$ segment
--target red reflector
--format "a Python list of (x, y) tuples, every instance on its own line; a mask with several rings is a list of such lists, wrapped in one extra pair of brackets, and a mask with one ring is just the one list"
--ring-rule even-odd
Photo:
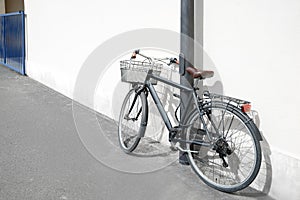
[(251, 105), (249, 104), (245, 104), (241, 106), (241, 107), (242, 112), (246, 113), (244, 112), (249, 112), (251, 109)]

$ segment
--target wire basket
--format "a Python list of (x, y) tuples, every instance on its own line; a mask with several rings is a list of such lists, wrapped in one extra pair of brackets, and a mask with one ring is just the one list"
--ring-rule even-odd
[[(143, 61), (125, 60), (121, 61), (120, 60), (121, 80), (122, 82), (135, 83), (143, 84), (150, 69), (153, 70), (152, 74), (157, 75), (159, 76), (163, 65), (155, 63), (156, 64), (151, 64), (151, 63), (147, 61), (141, 62)], [(150, 81), (153, 85), (157, 85), (157, 80), (153, 79), (150, 79)]]

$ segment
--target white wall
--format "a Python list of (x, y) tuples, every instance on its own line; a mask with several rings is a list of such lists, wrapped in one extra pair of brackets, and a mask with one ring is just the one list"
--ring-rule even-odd
[(300, 0), (226, 0), (210, 0), (205, 2), (204, 37), (204, 46), (222, 76), (225, 92), (228, 95), (244, 98), (252, 101), (252, 107), (258, 112), (260, 120), (260, 128), (271, 148), (270, 160), (272, 180), (270, 194), (277, 199), (300, 199), (300, 193), (296, 188), (300, 187), (299, 179), (300, 153), (299, 149), (300, 131), (300, 109), (299, 105), (300, 99), (299, 87), (300, 61)]
[(299, 85), (300, 63), (300, 1), (294, 0), (230, 0), (226, 1), (218, 0), (205, 1), (205, 20), (204, 35), (205, 41), (204, 45), (207, 52), (215, 63), (222, 77), (223, 83), (225, 88), (225, 92), (229, 95), (245, 98), (252, 101), (253, 108), (258, 111), (260, 118), (262, 130), (272, 147), (300, 159), (299, 145), (300, 135), (300, 108), (298, 105), (300, 101)]
[(109, 1), (89, 0), (84, 1), (80, 0), (71, 0), (61, 1), (57, 0), (47, 1), (32, 0), (30, 1), (25, 1), (25, 8), (27, 15), (27, 28), (28, 32), (27, 43), (27, 75), (56, 90), (72, 98), (72, 95), (75, 79), (81, 66), (90, 53), (103, 42), (115, 35), (135, 29), (154, 27), (179, 31), (179, 2), (175, 4), (173, 0), (155, 0), (151, 1), (145, 0), (132, 0), (128, 1), (120, 0)]

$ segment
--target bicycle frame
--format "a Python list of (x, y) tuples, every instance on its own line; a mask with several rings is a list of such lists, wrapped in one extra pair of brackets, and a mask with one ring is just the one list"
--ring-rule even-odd
[[(155, 89), (153, 85), (149, 80), (152, 78), (159, 81), (167, 84), (187, 92), (194, 92), (192, 88), (189, 88), (185, 86), (183, 86), (177, 83), (166, 79), (159, 76), (155, 75), (150, 72), (149, 72), (145, 82), (145, 85), (148, 89), (161, 115), (165, 124), (169, 131), (172, 131), (173, 127), (167, 114), (161, 102)], [(192, 99), (192, 94), (189, 98), (187, 103), (190, 104)], [(186, 110), (185, 113), (182, 115), (186, 116)]]
[[(195, 91), (194, 88), (189, 88), (185, 86), (181, 85), (177, 83), (161, 77), (153, 74), (151, 70), (149, 70), (144, 85), (149, 91), (152, 97), (167, 128), (169, 132), (170, 133), (175, 130), (171, 123), (169, 118), (161, 102), (155, 89), (153, 85), (150, 81), (151, 78), (177, 88), (186, 92), (190, 92), (192, 95), (188, 98), (187, 105), (191, 105), (190, 104), (193, 99), (200, 115), (201, 116), (201, 112), (199, 107), (198, 102), (197, 96)], [(210, 146), (210, 144), (206, 142), (198, 141), (189, 141), (181, 139), (174, 139), (174, 141), (179, 142), (193, 143), (205, 146)], [(205, 131), (209, 139), (211, 139), (210, 133), (208, 131), (204, 122), (203, 118), (201, 117), (200, 117), (205, 129)], [(185, 119), (188, 110), (186, 109), (183, 114), (183, 115)], [(182, 125), (180, 121), (181, 126), (189, 126), (187, 125)], [(170, 134), (169, 136), (169, 141), (171, 141)]]

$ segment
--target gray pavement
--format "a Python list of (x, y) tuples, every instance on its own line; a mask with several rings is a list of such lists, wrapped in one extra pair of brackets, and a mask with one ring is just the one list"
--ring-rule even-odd
[[(72, 114), (72, 101), (68, 98), (37, 82), (25, 76), (21, 76), (10, 70), (0, 66), (0, 192), (0, 200), (16, 199), (25, 200), (58, 199), (69, 200), (124, 199), (228, 199), (272, 199), (272, 198), (252, 188), (248, 188), (236, 194), (228, 194), (217, 191), (205, 185), (191, 170), (189, 166), (182, 166), (175, 162), (165, 168), (152, 173), (138, 174), (123, 173), (107, 167), (97, 160), (86, 150), (77, 133)], [(102, 116), (106, 123), (108, 119)], [(97, 120), (101, 120), (100, 114)]]

